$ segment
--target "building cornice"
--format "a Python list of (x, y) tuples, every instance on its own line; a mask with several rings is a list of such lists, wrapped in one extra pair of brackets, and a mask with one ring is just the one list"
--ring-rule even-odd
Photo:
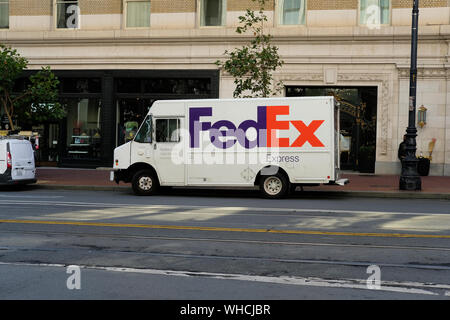
[[(231, 42), (235, 43), (248, 42), (253, 36), (236, 34), (234, 28), (222, 28), (202, 29), (188, 29), (184, 30), (176, 29), (120, 30), (73, 30), (51, 31), (24, 31), (0, 30), (0, 42), (8, 44), (50, 44), (54, 43), (58, 44), (71, 43), (111, 43), (117, 44), (144, 43), (218, 43)], [(373, 30), (363, 27), (309, 28), (311, 27), (277, 28), (267, 30), (273, 37), (273, 41), (277, 43), (290, 42), (337, 41), (400, 41), (410, 41), (411, 33), (410, 27), (404, 26), (392, 26)], [(445, 40), (450, 41), (450, 25), (439, 25), (437, 26), (421, 26), (419, 33), (419, 40)]]

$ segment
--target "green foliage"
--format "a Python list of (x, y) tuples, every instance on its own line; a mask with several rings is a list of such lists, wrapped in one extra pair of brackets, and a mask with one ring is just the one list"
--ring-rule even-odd
[(23, 70), (27, 67), (28, 61), (24, 58), (19, 55), (15, 49), (10, 49), (0, 44), (0, 94), (4, 94), (4, 92), (11, 92), (14, 86), (15, 80), (19, 77)]
[(272, 36), (264, 32), (264, 23), (267, 22), (267, 17), (264, 12), (264, 7), (266, 0), (252, 0), (259, 3), (260, 10), (257, 12), (247, 9), (245, 15), (239, 17), (240, 24), (236, 29), (236, 33), (241, 34), (252, 33), (254, 37), (249, 44), (231, 51), (226, 50), (224, 53), (227, 59), (223, 62), (219, 60), (214, 63), (233, 76), (236, 87), (233, 96), (242, 98), (255, 97), (267, 97), (280, 92), (283, 88), (283, 83), (279, 82), (273, 85), (274, 80), (272, 74), (277, 68), (282, 66), (283, 62), (278, 53), (278, 47), (271, 45)]
[(30, 77), (31, 84), (29, 85), (27, 91), (31, 94), (23, 99), (21, 111), (22, 111), (22, 115), (21, 119), (24, 121), (30, 121), (38, 123), (46, 121), (58, 120), (65, 117), (65, 111), (61, 104), (58, 101), (58, 89), (59, 81), (55, 75), (51, 72), (50, 67), (43, 67), (40, 71)]
[(65, 117), (65, 110), (58, 101), (58, 89), (59, 81), (49, 68), (51, 67), (44, 67), (29, 78), (30, 82), (25, 89), (20, 92), (14, 92), (14, 85), (23, 72), (27, 67), (28, 63), (27, 59), (20, 56), (15, 49), (0, 45), (0, 102), (10, 122), (10, 127), (14, 130), (13, 120), (16, 115), (21, 123), (37, 123), (50, 120), (57, 120)]

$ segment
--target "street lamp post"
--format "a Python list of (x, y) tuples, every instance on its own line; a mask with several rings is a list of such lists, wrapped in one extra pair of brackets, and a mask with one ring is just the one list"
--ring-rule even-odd
[(416, 99), (417, 67), (417, 53), (418, 31), (419, 5), (419, 0), (413, 0), (412, 23), (411, 55), (410, 82), (409, 109), (408, 122), (408, 126), (406, 130), (406, 155), (402, 163), (402, 169), (399, 184), (400, 190), (421, 190), (421, 179), (417, 170), (418, 160), (416, 157), (416, 142), (417, 130), (415, 125), (416, 117)]

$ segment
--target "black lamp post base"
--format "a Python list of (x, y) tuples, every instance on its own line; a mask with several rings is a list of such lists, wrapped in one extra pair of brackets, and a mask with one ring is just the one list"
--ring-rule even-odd
[(421, 181), (420, 176), (401, 176), (400, 179), (399, 188), (400, 190), (415, 191), (420, 191), (421, 189)]

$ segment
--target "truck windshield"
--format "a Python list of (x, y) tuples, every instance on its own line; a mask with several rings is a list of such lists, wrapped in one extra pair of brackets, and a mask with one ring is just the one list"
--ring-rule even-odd
[(152, 141), (152, 117), (148, 114), (144, 121), (135, 137), (134, 141), (136, 142), (143, 143), (151, 143)]

